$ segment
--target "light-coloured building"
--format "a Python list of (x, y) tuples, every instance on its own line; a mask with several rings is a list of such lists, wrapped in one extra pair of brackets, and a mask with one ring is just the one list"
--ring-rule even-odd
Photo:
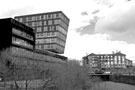
[(128, 66), (132, 66), (132, 61), (128, 59), (126, 59), (126, 55), (120, 52), (115, 52), (117, 53), (107, 54), (96, 54), (92, 53), (84, 57), (83, 58), (83, 65), (88, 67), (101, 69), (102, 68), (106, 68), (104, 69), (111, 68), (127, 68)]
[(128, 67), (132, 67), (133, 66), (133, 62), (131, 60), (127, 59), (126, 60), (126, 66)]

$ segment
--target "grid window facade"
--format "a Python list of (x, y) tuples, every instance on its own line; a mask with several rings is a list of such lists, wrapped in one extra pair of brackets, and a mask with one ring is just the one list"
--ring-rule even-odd
[(120, 53), (117, 54), (118, 53), (113, 54), (91, 54), (85, 57), (89, 57), (87, 58), (83, 57), (85, 58), (83, 58), (84, 60), (89, 59), (87, 60), (91, 63), (86, 63), (90, 65), (90, 67), (94, 67), (93, 64), (96, 64), (98, 66), (95, 68), (100, 68), (98, 67), (105, 68), (126, 68), (126, 66), (130, 65), (131, 61), (132, 60), (126, 60), (125, 55)]
[[(0, 34), (0, 42), (1, 40), (0, 48), (1, 50), (6, 48), (13, 47), (17, 47), (25, 49), (33, 50), (35, 45), (35, 37), (33, 29), (15, 20), (11, 18), (3, 18), (5, 19), (0, 19), (0, 26), (3, 30), (4, 29)], [(25, 19), (21, 18), (18, 18), (18, 20), (22, 21)], [(6, 28), (5, 26), (6, 24)]]
[[(35, 29), (36, 43), (36, 47), (40, 48), (40, 44), (42, 43), (44, 45), (48, 45), (48, 42), (50, 42), (50, 45), (51, 45), (52, 42), (57, 44), (57, 49), (56, 47), (55, 52), (60, 53), (62, 54), (64, 51), (66, 40), (68, 29), (69, 23), (69, 19), (60, 11), (56, 12), (52, 12), (48, 13), (36, 14), (23, 16), (19, 16), (15, 17), (15, 19), (20, 21), (20, 17), (21, 18), (22, 23), (27, 24), (25, 23), (30, 23), (26, 25), (30, 25), (29, 26)], [(51, 49), (52, 51), (52, 48), (49, 48), (53, 46), (52, 44), (52, 46), (47, 46), (46, 48), (47, 50)], [(56, 39), (58, 40), (54, 40), (54, 36)]]
[(12, 43), (14, 44), (21, 45), (25, 47), (30, 48), (32, 49), (33, 47), (33, 45), (32, 45), (28, 42), (19, 38), (15, 37), (12, 37)]

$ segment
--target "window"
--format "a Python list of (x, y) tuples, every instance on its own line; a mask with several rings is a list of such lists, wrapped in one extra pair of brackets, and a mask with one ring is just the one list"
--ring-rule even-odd
[(50, 45), (50, 48), (53, 49), (53, 45)]
[(41, 49), (42, 48), (40, 44), (38, 48)]
[(48, 39), (46, 39), (46, 43), (50, 43), (51, 42), (50, 38)]
[(31, 20), (32, 18), (32, 21), (35, 21), (35, 16), (32, 16)]
[(20, 35), (22, 32), (21, 31), (14, 28), (13, 27), (12, 32)]
[(42, 21), (37, 21), (39, 22), (32, 22), (32, 27), (37, 26), (42, 26)]
[(123, 59), (123, 63), (125, 63), (125, 59), (123, 55), (122, 61)]
[(40, 37), (43, 37), (43, 33), (39, 33)]
[(43, 15), (43, 19), (46, 20), (47, 18), (47, 16), (45, 15)]
[[(36, 34), (36, 38), (51, 37), (55, 37), (57, 33), (58, 32), (52, 32), (48, 33), (38, 33)], [(58, 36), (60, 38), (64, 40), (65, 39), (63, 35), (59, 33)]]
[(48, 15), (46, 15), (46, 19), (49, 19)]
[(58, 32), (57, 31), (57, 36), (63, 40), (66, 40), (66, 36), (65, 36), (62, 34)]
[(47, 19), (52, 19), (52, 14), (48, 14), (47, 17)]
[(14, 37), (12, 37), (12, 43), (24, 46), (29, 48), (33, 48), (33, 46), (29, 43), (28, 42), (18, 38)]
[(46, 33), (43, 33), (43, 37), (46, 37)]
[(47, 45), (44, 45), (44, 49), (47, 49)]
[(34, 16), (32, 17), (26, 17), (26, 22), (33, 21), (35, 20)]
[(33, 40), (33, 37), (25, 32), (15, 28), (12, 28), (12, 32), (19, 35), (28, 39)]
[(26, 17), (26, 21), (29, 21), (29, 17)]
[(36, 42), (36, 44), (43, 44), (44, 43), (44, 39), (37, 39)]
[(55, 36), (55, 32), (52, 32), (52, 36)]
[(57, 38), (53, 38), (52, 42), (56, 42)]
[(48, 27), (46, 27), (48, 26), (44, 27), (44, 31), (48, 31)]
[(55, 19), (57, 20), (54, 20), (54, 24), (60, 24), (60, 20), (59, 19)]
[(62, 13), (59, 13), (59, 17), (62, 17)]
[(42, 32), (42, 28), (41, 27), (37, 27), (36, 31), (38, 32)]
[(58, 14), (57, 12), (56, 17), (59, 18), (59, 13)]
[(43, 37), (43, 33), (38, 33), (37, 35), (36, 33), (36, 38), (40, 38)]
[(56, 14), (53, 14), (53, 18), (55, 19), (56, 18)]
[(36, 28), (32, 27), (33, 30), (36, 30), (34, 29)]
[(35, 16), (36, 18), (36, 20), (41, 20), (42, 18), (42, 16), (40, 14), (39, 16)]
[(56, 30), (55, 29), (55, 26), (50, 26), (52, 27), (52, 31)]
[(37, 21), (37, 26), (42, 26), (42, 21), (38, 22)]
[(60, 26), (56, 26), (56, 30), (57, 30), (64, 34), (65, 36), (67, 33), (67, 31), (61, 27)]
[(52, 25), (52, 20), (48, 20), (48, 25)]
[(47, 21), (44, 21), (44, 25), (47, 25)]
[(37, 40), (36, 38), (36, 44), (40, 43), (39, 42), (38, 38)]
[(38, 45), (36, 45), (36, 49), (38, 49)]
[(50, 33), (47, 33), (47, 37), (51, 36), (50, 35)]
[(35, 24), (37, 23), (33, 22), (32, 23), (32, 27), (37, 26)]
[(59, 30), (59, 26), (56, 26), (56, 30)]
[(50, 49), (50, 45), (49, 46), (48, 44), (47, 49)]
[(62, 14), (61, 13), (61, 18), (65, 23), (69, 23), (69, 20)]
[(60, 39), (57, 39), (57, 43), (62, 46), (66, 45), (65, 44), (65, 42)]
[(49, 26), (49, 30), (52, 31), (54, 31), (54, 26)]
[(30, 26), (28, 25), (30, 24), (26, 23), (27, 26)]
[(39, 36), (39, 34), (36, 34), (36, 38), (40, 37)]
[(21, 18), (20, 17), (19, 22), (23, 22), (23, 19)]

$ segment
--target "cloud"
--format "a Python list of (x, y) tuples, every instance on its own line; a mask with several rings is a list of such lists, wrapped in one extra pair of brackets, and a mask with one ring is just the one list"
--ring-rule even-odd
[(118, 40), (125, 41), (129, 43), (135, 43), (135, 3), (133, 4), (127, 3), (129, 4), (126, 4), (120, 7), (116, 7), (118, 6), (112, 8), (110, 13), (103, 18), (100, 18), (96, 24), (95, 31), (99, 33), (99, 32), (102, 33), (106, 33), (111, 35), (112, 36), (112, 40)]
[(127, 2), (127, 0), (92, 0), (94, 1), (98, 4), (105, 5), (109, 7), (110, 7), (117, 4), (121, 4)]
[(109, 36), (105, 34), (101, 34), (87, 35), (89, 34), (85, 35), (87, 34), (83, 35), (79, 35), (81, 34), (79, 33), (74, 30), (69, 30), (66, 44), (65, 52), (65, 56), (68, 56), (70, 58), (80, 59), (84, 56), (85, 56), (86, 53), (94, 52), (98, 52), (102, 49), (101, 48), (103, 49), (104, 45), (103, 46), (99, 46), (99, 42), (100, 43), (108, 38), (109, 38)]
[(0, 17), (3, 18), (11, 17), (14, 18), (14, 16), (19, 15), (24, 15), (30, 13), (34, 10), (32, 7), (26, 7), (22, 8), (18, 8), (6, 11), (3, 12), (5, 13), (0, 13)]
[(80, 32), (81, 35), (88, 34), (93, 34), (94, 33), (95, 23), (96, 22), (90, 21), (92, 22), (88, 25), (78, 28), (77, 31)]
[(69, 30), (66, 44), (65, 53), (64, 55), (68, 57), (69, 58), (78, 59), (80, 60), (84, 55), (85, 57), (86, 53), (90, 54), (91, 53), (112, 53), (112, 51), (120, 50), (121, 52), (126, 54), (128, 59), (135, 60), (134, 56), (135, 50), (135, 44), (128, 44), (127, 42), (121, 41), (112, 41), (110, 40), (111, 36), (108, 34), (102, 34), (98, 33), (94, 34), (90, 34), (80, 35), (80, 33), (79, 33), (74, 30)]
[(88, 34), (94, 34), (95, 32), (95, 28), (96, 22), (97, 22), (99, 18), (96, 16), (94, 16), (92, 20), (91, 18), (89, 21), (89, 24), (81, 27), (77, 29), (76, 29), (78, 33), (79, 31), (81, 35)]
[(92, 12), (92, 14), (96, 14), (96, 13), (100, 12), (100, 10), (96, 10)]
[[(79, 1), (73, 0), (69, 0), (65, 1), (61, 0), (47, 0), (49, 1), (43, 0), (18, 0), (14, 0), (14, 2), (10, 0), (2, 0), (0, 4), (0, 17), (13, 17), (13, 16), (26, 14), (33, 13), (40, 13), (45, 12), (62, 10), (70, 19), (70, 23), (69, 28), (66, 45), (65, 51), (65, 55), (69, 58), (75, 58), (80, 59), (88, 53), (110, 53), (115, 50), (119, 50), (126, 54), (131, 59), (135, 58), (134, 56), (135, 50), (135, 44), (130, 44), (125, 41), (129, 41), (129, 36), (132, 43), (134, 39), (134, 35), (135, 36), (132, 28), (129, 29), (131, 30), (124, 29), (129, 27), (130, 26), (124, 26), (127, 25), (122, 22), (126, 23), (130, 23), (125, 20), (126, 21), (121, 21), (123, 20), (123, 15), (126, 15), (127, 11), (129, 14), (133, 13), (132, 10), (128, 12), (131, 8), (131, 5), (129, 5), (125, 6), (125, 0), (78, 0)], [(117, 30), (121, 27), (112, 27), (116, 25), (119, 26), (117, 22), (121, 22), (120, 21), (123, 23), (120, 25), (123, 30), (119, 31)], [(98, 13), (98, 11), (93, 14), (91, 13), (97, 10), (101, 10)], [(132, 15), (127, 17), (132, 17), (132, 19), (134, 19)], [(124, 20), (125, 18), (126, 20), (127, 16), (124, 16)], [(96, 5), (95, 1), (99, 2)], [(132, 26), (132, 22), (131, 24), (130, 28)], [(73, 30), (76, 29), (77, 31)], [(133, 2), (133, 0), (132, 1), (129, 2)], [(116, 21), (115, 22), (115, 23), (112, 22)]]
[[(97, 15), (92, 16), (92, 15), (90, 16), (89, 14), (89, 24), (83, 26), (77, 29), (78, 33), (79, 31), (81, 35), (88, 34), (103, 33), (108, 34), (112, 37), (110, 39), (113, 41), (124, 41), (130, 43), (134, 43), (135, 45), (135, 24), (134, 26), (135, 22), (135, 3), (134, 1), (126, 2), (125, 0), (115, 1), (111, 2), (111, 0), (108, 0), (109, 1), (105, 4), (112, 4), (113, 5), (110, 9), (110, 7), (106, 7), (106, 9), (102, 8), (103, 9), (98, 9), (92, 12), (97, 12), (95, 11), (99, 10), (101, 11), (95, 14)], [(105, 1), (107, 1), (107, 0), (101, 0), (101, 1), (105, 3)], [(123, 4), (118, 4), (118, 2), (120, 2)], [(94, 18), (91, 18), (92, 17)]]
[(88, 13), (84, 11), (84, 12), (81, 13), (82, 16), (88, 15)]

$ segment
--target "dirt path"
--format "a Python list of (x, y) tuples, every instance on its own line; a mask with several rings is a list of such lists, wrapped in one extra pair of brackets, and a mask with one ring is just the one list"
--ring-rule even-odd
[(97, 83), (93, 89), (91, 90), (135, 90), (135, 86), (126, 84), (119, 83), (111, 82), (107, 81), (109, 82), (103, 82)]

